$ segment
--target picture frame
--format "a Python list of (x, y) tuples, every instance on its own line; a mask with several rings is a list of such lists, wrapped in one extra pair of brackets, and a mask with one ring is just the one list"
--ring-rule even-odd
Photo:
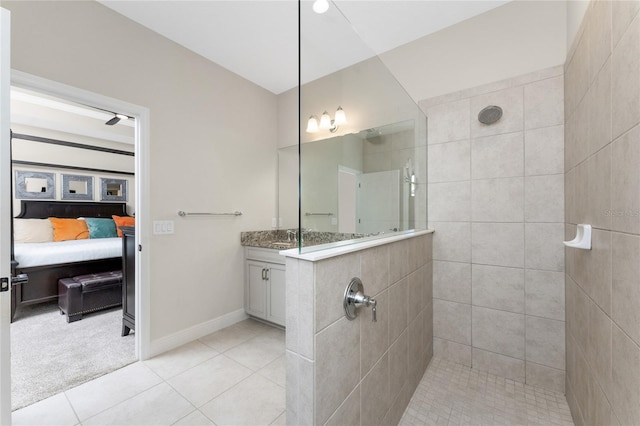
[(94, 191), (93, 176), (79, 175), (62, 174), (62, 200), (87, 200), (92, 201), (94, 198)]
[(31, 171), (19, 170), (15, 170), (15, 195), (16, 199), (55, 199), (55, 174), (53, 173)]
[(127, 202), (127, 185), (128, 181), (124, 179), (100, 178), (101, 184), (101, 201), (110, 201)]

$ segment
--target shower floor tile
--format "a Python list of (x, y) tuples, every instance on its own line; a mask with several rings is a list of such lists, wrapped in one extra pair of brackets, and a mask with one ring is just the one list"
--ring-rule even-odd
[(475, 370), (463, 365), (440, 358), (433, 357), (400, 422), (400, 426), (447, 425), (538, 425), (543, 426), (552, 425), (565, 426), (574, 425), (566, 399), (563, 394), (520, 383), (484, 372)]

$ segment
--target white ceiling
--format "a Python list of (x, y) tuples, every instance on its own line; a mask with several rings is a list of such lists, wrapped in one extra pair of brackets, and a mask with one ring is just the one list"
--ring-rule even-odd
[[(97, 0), (102, 4), (274, 93), (279, 94), (298, 85), (298, 3), (294, 0), (203, 0), (199, 1), (171, 0)], [(465, 1), (445, 0), (334, 0), (328, 12), (322, 15), (311, 12), (312, 0), (303, 0), (301, 4), (301, 78), (303, 84), (452, 25), (507, 3), (510, 0), (469, 0)]]

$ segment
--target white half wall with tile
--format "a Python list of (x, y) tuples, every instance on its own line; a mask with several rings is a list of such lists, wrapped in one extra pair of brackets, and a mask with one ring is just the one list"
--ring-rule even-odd
[[(428, 210), (429, 228), (434, 230), (433, 276), (434, 318), (434, 354), (517, 381), (563, 392), (565, 367), (564, 356), (564, 223), (564, 90), (562, 65), (422, 101), (421, 106), (428, 118)], [(478, 112), (489, 105), (501, 106), (503, 117), (491, 126), (478, 122)]]

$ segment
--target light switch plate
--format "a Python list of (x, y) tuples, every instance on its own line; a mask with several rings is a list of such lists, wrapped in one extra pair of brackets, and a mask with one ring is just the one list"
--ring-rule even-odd
[(275, 217), (273, 217), (271, 223), (271, 227), (273, 228), (277, 227), (277, 221)]
[(153, 234), (156, 235), (160, 235), (173, 234), (174, 232), (174, 221), (170, 220), (166, 220), (168, 221), (153, 221)]

